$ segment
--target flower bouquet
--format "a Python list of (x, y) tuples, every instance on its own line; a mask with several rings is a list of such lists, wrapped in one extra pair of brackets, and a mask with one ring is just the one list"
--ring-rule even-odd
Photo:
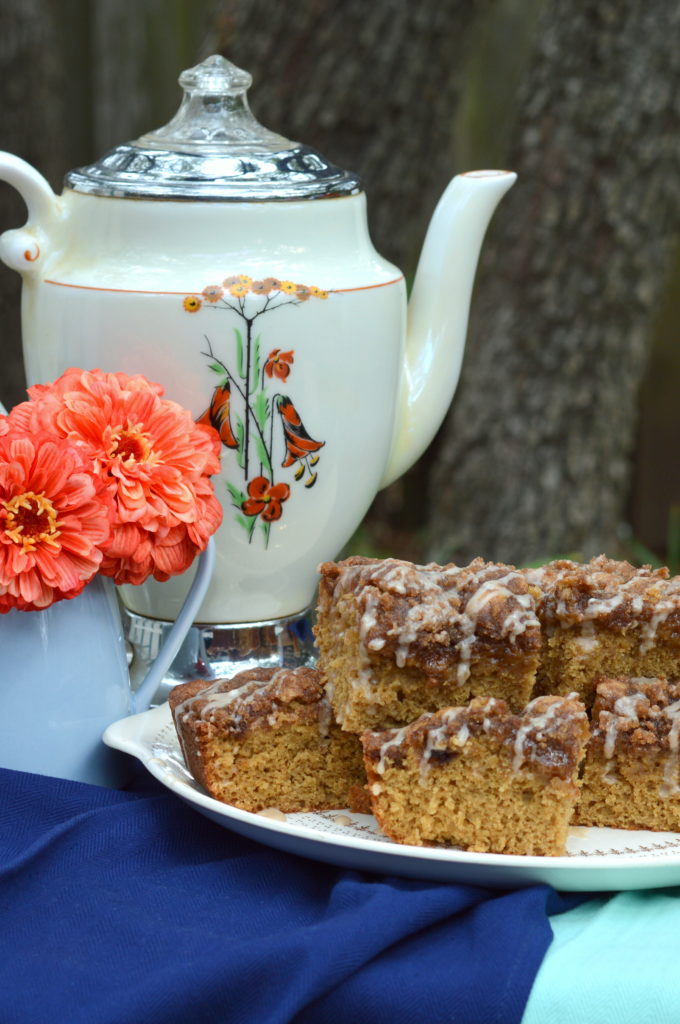
[(68, 369), (55, 383), (28, 388), (29, 398), (0, 419), (0, 612), (42, 610), (56, 601), (76, 597), (98, 572), (118, 583), (140, 584), (150, 577), (163, 581), (186, 570), (221, 523), (222, 511), (209, 478), (219, 470), (220, 437), (212, 427), (193, 421), (189, 412), (163, 396), (163, 388), (141, 376)]
[[(102, 733), (109, 723), (147, 705), (194, 618), (212, 572), (211, 538), (223, 516), (209, 477), (219, 470), (220, 435), (210, 426), (194, 422), (189, 412), (163, 397), (162, 388), (140, 376), (69, 369), (55, 383), (30, 387), (27, 400), (0, 418), (0, 673), (0, 766), (116, 786), (128, 776), (121, 757), (101, 744)], [(150, 577), (163, 581), (186, 570), (200, 552), (200, 566), (181, 612), (143, 684), (131, 695), (119, 610), (112, 583), (140, 584)]]

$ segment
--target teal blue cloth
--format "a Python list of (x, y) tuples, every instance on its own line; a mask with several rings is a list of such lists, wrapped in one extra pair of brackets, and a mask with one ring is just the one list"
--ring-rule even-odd
[(680, 1020), (680, 887), (661, 890), (623, 893), (591, 900), (561, 915), (550, 918), (554, 939), (537, 974), (521, 1024), (642, 1024), (678, 1024)]

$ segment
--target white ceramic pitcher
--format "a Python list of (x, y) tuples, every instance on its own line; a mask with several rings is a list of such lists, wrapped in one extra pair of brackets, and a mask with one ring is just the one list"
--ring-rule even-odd
[(0, 766), (112, 787), (122, 785), (132, 773), (132, 762), (104, 745), (101, 737), (108, 725), (130, 714), (147, 708), (179, 650), (209, 584), (214, 565), (214, 544), (211, 538), (205, 552), (199, 558), (194, 582), (178, 617), (139, 689), (131, 690), (121, 619), (113, 581), (97, 575), (76, 598), (57, 602), (44, 610), (27, 612), (13, 610), (0, 616)]

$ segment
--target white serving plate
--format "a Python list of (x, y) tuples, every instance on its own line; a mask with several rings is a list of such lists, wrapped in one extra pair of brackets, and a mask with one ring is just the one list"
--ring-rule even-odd
[(339, 866), (425, 880), (464, 883), (492, 887), (517, 888), (544, 882), (561, 891), (610, 891), (664, 887), (680, 884), (680, 834), (577, 827), (570, 829), (566, 856), (551, 857), (472, 853), (453, 848), (418, 847), (396, 844), (382, 835), (374, 818), (347, 810), (289, 814), (281, 821), (244, 811), (211, 798), (193, 779), (184, 764), (167, 703), (149, 711), (120, 720), (108, 727), (103, 737), (105, 744), (138, 758), (155, 778), (195, 809), (222, 826), (277, 849)]

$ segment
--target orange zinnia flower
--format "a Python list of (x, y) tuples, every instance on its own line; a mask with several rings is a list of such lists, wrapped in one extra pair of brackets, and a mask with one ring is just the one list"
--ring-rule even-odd
[(76, 597), (98, 571), (102, 561), (102, 546), (110, 539), (112, 503), (104, 483), (92, 470), (89, 460), (79, 448), (65, 440), (39, 432), (30, 435), (9, 428), (0, 438), (0, 614), (15, 608), (26, 611), (43, 609), (56, 601)]
[(277, 401), (277, 407), (281, 417), (286, 448), (286, 455), (281, 467), (288, 467), (314, 453), (324, 446), (325, 442), (319, 442), (312, 439), (306, 430), (291, 400), (285, 396), (278, 396)]
[(223, 385), (215, 388), (209, 408), (195, 422), (213, 427), (219, 434), (223, 444), (227, 447), (233, 449), (238, 448), (238, 442), (233, 433), (230, 421), (229, 410), (230, 405), (231, 387), (228, 379)]
[(281, 352), (278, 348), (269, 353), (264, 369), (265, 374), (271, 378), (275, 375), (282, 380), (286, 380), (290, 372), (290, 367), (294, 360), (294, 351)]
[(279, 519), (282, 514), (282, 502), (286, 501), (290, 494), (290, 488), (286, 483), (270, 484), (269, 480), (263, 476), (257, 476), (248, 485), (249, 498), (242, 503), (242, 511), (249, 516), (260, 516), (265, 522), (271, 522)]
[(198, 296), (190, 295), (183, 300), (183, 306), (186, 312), (194, 313), (200, 310), (202, 306), (202, 301)]
[(105, 545), (101, 571), (119, 583), (141, 583), (151, 574), (160, 581), (185, 570), (219, 525), (223, 512), (206, 478), (219, 470), (220, 438), (211, 427), (193, 422), (189, 412), (173, 402), (161, 397), (164, 389), (140, 376), (70, 369), (51, 385), (29, 388), (30, 401), (14, 408), (9, 418), (30, 430), (49, 430), (80, 446), (104, 481), (114, 504), (112, 541)]

